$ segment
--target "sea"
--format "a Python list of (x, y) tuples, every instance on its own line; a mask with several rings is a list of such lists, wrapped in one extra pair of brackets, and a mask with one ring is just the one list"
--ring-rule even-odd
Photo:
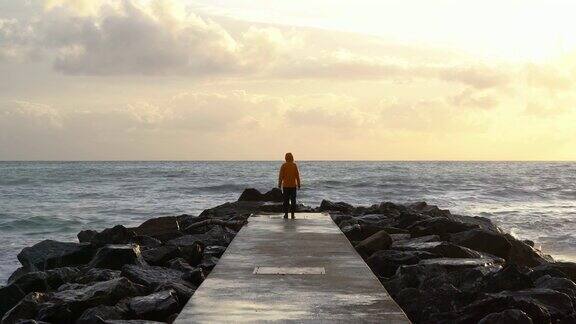
[[(205, 209), (236, 200), (244, 188), (256, 188), (264, 192), (275, 186), (281, 161), (206, 161), (100, 162), (0, 162), (0, 275), (0, 283), (4, 283), (8, 277), (19, 265), (16, 256), (21, 249), (46, 239), (75, 241), (77, 233), (85, 228), (99, 230), (119, 224), (133, 226), (153, 217), (184, 214), (198, 215)], [(576, 162), (413, 162), (339, 161), (299, 161), (299, 166), (303, 187), (298, 193), (299, 201), (310, 206), (318, 206), (323, 199), (347, 202), (356, 205), (369, 205), (386, 201), (401, 203), (425, 201), (457, 214), (488, 217), (518, 238), (533, 240), (545, 252), (560, 260), (576, 261)]]

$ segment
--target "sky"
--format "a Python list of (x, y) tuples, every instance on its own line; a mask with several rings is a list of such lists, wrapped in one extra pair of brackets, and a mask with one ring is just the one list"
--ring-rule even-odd
[(571, 15), (576, 9), (574, 1), (544, 0), (473, 1), (457, 0), (197, 0), (0, 0), (0, 160), (279, 160), (290, 150), (298, 160), (576, 160), (576, 22)]

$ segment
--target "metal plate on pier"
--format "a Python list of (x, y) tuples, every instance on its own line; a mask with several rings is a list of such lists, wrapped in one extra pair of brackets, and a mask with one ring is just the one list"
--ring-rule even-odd
[(259, 275), (322, 275), (326, 274), (325, 267), (255, 267), (254, 272), (252, 273)]

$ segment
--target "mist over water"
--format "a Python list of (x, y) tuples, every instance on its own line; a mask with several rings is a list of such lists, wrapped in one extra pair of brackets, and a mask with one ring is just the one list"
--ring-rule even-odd
[[(202, 210), (230, 201), (236, 200), (244, 188), (253, 187), (264, 191), (276, 186), (279, 162), (0, 162), (0, 260), (0, 282), (4, 281), (19, 265), (16, 256), (21, 249), (45, 239), (76, 240), (76, 233), (87, 228), (99, 230), (118, 224), (129, 226), (138, 224), (151, 217), (184, 213), (198, 215)], [(423, 200), (456, 213), (491, 218), (503, 228), (518, 237), (533, 240), (547, 252), (559, 259), (576, 260), (576, 162), (313, 162), (298, 162), (304, 186), (299, 193), (299, 202), (316, 207), (322, 199), (347, 202), (356, 205), (369, 205), (385, 201), (403, 203)]]

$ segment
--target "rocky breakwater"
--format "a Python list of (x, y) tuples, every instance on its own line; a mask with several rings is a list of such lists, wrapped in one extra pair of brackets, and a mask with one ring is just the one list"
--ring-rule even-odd
[[(342, 230), (373, 271), (412, 320), (417, 323), (576, 323), (575, 305), (576, 301), (576, 264), (555, 261), (534, 249), (531, 241), (520, 241), (505, 233), (485, 218), (453, 215), (448, 211), (422, 203), (400, 205), (387, 202), (367, 207), (357, 207), (341, 202), (324, 201), (316, 208), (299, 205), (299, 211), (327, 212)], [(277, 188), (265, 193), (246, 188), (238, 200), (206, 210), (196, 217), (184, 215), (151, 219), (136, 227), (115, 226), (99, 232), (88, 230), (78, 233), (78, 242), (60, 242), (47, 240), (22, 250), (17, 257), (23, 265), (11, 275), (6, 286), (0, 288), (0, 315), (3, 323), (171, 323), (199, 285), (214, 267), (239, 229), (245, 224), (252, 213), (281, 212), (281, 193)]]

